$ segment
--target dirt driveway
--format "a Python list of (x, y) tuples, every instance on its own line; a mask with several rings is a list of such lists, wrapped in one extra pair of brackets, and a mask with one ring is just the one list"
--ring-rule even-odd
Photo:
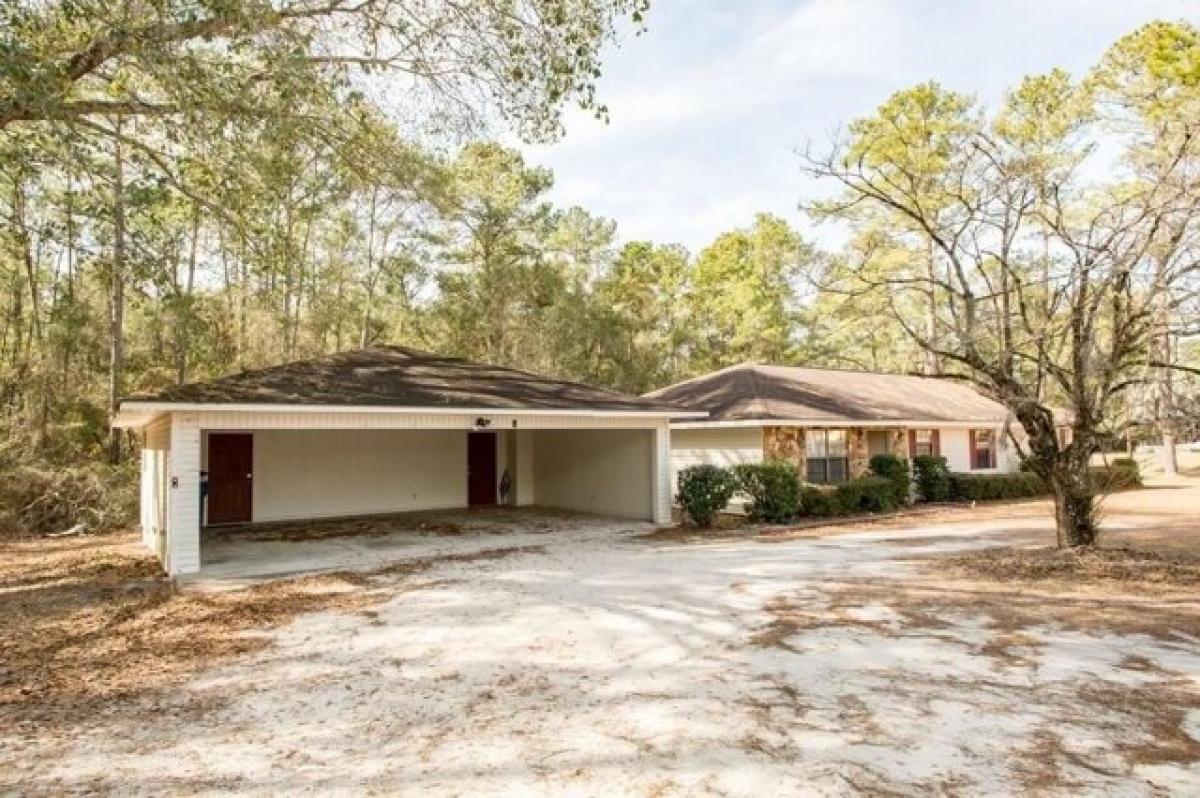
[[(1088, 583), (968, 573), (971, 551), (1046, 539), (1047, 521), (1027, 508), (999, 514), (982, 510), (949, 522), (892, 526), (826, 537), (663, 540), (632, 524), (591, 524), (499, 550), (496, 537), (464, 535), (428, 542), (438, 558), (353, 581), (327, 610), (307, 612), (277, 627), (247, 625), (236, 634), (261, 642), (150, 696), (133, 693), (57, 724), (0, 725), (0, 786), (25, 791), (328, 793), (653, 795), (888, 794), (1195, 794), (1200, 791), (1200, 609), (1186, 568), (1180, 584), (1151, 574), (1105, 573)], [(1109, 523), (1131, 539), (1170, 527), (1173, 540), (1199, 541), (1200, 486), (1190, 482), (1169, 495), (1148, 490), (1123, 510), (1110, 508)], [(346, 591), (370, 594), (370, 601), (345, 601)]]

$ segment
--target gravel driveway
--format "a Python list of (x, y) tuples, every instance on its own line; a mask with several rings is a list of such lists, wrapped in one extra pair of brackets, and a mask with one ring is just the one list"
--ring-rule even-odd
[(1037, 518), (884, 530), (812, 540), (684, 542), (647, 539), (645, 527), (617, 522), (585, 524), (566, 533), (486, 538), (470, 535), (421, 543), (440, 556), (505, 545), (505, 556), (448, 558), (428, 569), (371, 576), (371, 589), (388, 591), (384, 600), (365, 609), (304, 615), (273, 633), (272, 644), (254, 655), (200, 674), (165, 703), (82, 721), (70, 749), (42, 760), (22, 784), (31, 791), (326, 793), (633, 795), (908, 794), (1195, 794), (1200, 791), (1200, 644), (1195, 628), (1145, 634), (1056, 622), (1052, 607), (1041, 624), (1000, 623), (1002, 607), (973, 602), (920, 609), (901, 598), (926, 557), (996, 544), (1046, 526)]

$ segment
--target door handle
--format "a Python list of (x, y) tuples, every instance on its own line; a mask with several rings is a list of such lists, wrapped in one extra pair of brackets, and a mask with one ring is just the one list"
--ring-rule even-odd
[(247, 479), (251, 479), (253, 476), (253, 474), (251, 473), (247, 473), (246, 476)]

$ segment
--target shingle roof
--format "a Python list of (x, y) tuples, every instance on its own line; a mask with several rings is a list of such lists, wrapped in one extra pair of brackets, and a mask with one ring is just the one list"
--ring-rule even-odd
[(155, 394), (130, 396), (126, 401), (189, 404), (257, 404), (394, 407), (424, 407), (454, 409), (509, 409), (611, 411), (659, 413), (682, 410), (664, 400), (641, 398), (583, 384), (552, 379), (509, 368), (488, 365), (397, 346), (376, 346), (234, 374), (217, 379), (168, 388)]
[(1009, 415), (1004, 406), (983, 396), (966, 384), (943, 378), (744, 363), (645, 394), (646, 398), (669, 402), (710, 413), (703, 421), (760, 420), (772, 419), (823, 422), (878, 421), (972, 421), (1005, 422)]

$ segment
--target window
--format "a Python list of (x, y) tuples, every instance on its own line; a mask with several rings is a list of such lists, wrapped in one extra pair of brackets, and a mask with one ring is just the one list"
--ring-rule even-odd
[(845, 430), (811, 429), (806, 436), (806, 481), (813, 483), (832, 483), (846, 481), (848, 472), (847, 443), (847, 434)]
[(1071, 444), (1073, 440), (1073, 429), (1068, 426), (1057, 426), (1057, 437), (1060, 448), (1065, 448)]
[(995, 433), (991, 430), (973, 430), (971, 436), (972, 469), (991, 469), (996, 467), (995, 447), (996, 443)]
[(913, 456), (931, 456), (935, 454), (933, 442), (933, 430), (914, 430)]

